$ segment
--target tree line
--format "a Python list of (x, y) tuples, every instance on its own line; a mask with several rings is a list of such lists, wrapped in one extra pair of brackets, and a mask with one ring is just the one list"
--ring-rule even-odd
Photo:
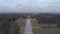
[(0, 14), (0, 34), (19, 34), (19, 26), (15, 21), (20, 18), (20, 15), (18, 14)]
[(37, 20), (39, 24), (57, 24), (57, 27), (60, 27), (60, 14), (37, 14), (36, 16), (36, 20)]

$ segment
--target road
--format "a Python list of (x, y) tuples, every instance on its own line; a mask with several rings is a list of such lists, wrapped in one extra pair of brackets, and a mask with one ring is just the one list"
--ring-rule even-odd
[(32, 27), (30, 19), (27, 19), (26, 25), (25, 28), (24, 34), (33, 34)]

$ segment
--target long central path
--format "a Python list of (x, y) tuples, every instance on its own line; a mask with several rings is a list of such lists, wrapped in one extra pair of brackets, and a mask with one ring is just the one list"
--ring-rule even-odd
[(24, 34), (33, 34), (32, 28), (31, 21), (30, 19), (27, 19), (27, 22), (25, 28)]

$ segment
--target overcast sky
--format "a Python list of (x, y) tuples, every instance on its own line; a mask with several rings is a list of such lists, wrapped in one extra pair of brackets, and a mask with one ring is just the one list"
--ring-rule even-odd
[(0, 0), (0, 12), (49, 12), (56, 13), (60, 13), (60, 0)]

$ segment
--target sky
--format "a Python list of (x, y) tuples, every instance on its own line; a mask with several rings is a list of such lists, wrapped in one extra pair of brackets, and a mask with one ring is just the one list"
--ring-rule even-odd
[(10, 12), (14, 13), (15, 12), (21, 13), (22, 12), (33, 12), (37, 13), (41, 12), (46, 13), (46, 12), (53, 13), (60, 13), (60, 0), (0, 0), (0, 12), (6, 12), (4, 13)]

